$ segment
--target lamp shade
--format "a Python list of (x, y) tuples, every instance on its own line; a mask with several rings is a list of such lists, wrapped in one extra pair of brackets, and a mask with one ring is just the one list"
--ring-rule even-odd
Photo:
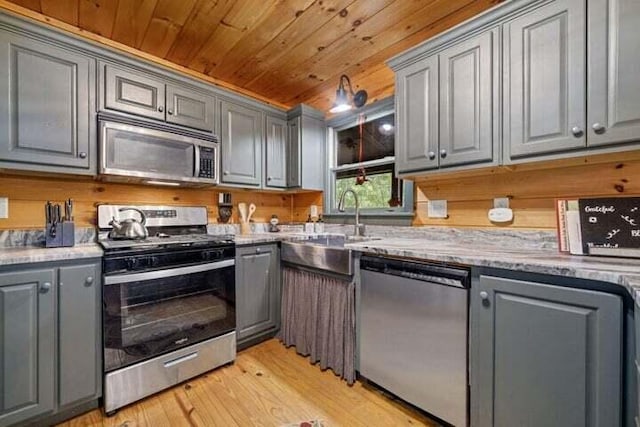
[(336, 98), (334, 103), (330, 111), (332, 113), (338, 113), (350, 110), (353, 107), (348, 97), (348, 95), (345, 89), (341, 84), (336, 93)]

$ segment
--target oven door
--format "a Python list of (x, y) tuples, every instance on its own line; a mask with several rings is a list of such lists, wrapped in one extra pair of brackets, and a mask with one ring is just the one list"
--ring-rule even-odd
[(119, 368), (235, 330), (235, 261), (231, 259), (216, 262), (169, 269), (109, 276), (104, 277), (103, 299), (104, 305), (104, 353), (105, 373)]

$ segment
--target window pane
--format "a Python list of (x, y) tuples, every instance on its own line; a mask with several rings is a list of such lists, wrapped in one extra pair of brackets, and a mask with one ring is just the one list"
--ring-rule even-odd
[[(387, 209), (402, 205), (402, 189), (403, 185), (402, 181), (394, 177), (393, 165), (386, 165), (373, 168), (369, 168), (365, 171), (367, 179), (362, 185), (356, 185), (356, 177), (358, 172), (353, 170), (349, 171), (343, 171), (336, 174), (336, 207), (340, 196), (346, 189), (353, 189), (358, 195), (359, 202), (361, 208), (368, 209), (376, 208), (381, 209)], [(350, 208), (355, 208), (355, 202), (352, 195), (347, 195), (345, 199), (345, 207)]]
[(360, 159), (360, 134), (359, 125), (346, 129), (337, 132), (337, 166), (379, 159), (387, 157), (394, 156), (395, 117), (393, 113), (363, 124), (362, 141), (362, 159)]

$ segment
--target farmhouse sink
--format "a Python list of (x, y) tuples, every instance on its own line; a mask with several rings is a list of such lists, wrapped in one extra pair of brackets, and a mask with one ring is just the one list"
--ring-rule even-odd
[(353, 275), (353, 262), (351, 254), (351, 249), (345, 248), (345, 243), (368, 240), (373, 238), (338, 235), (327, 235), (310, 238), (309, 240), (282, 242), (281, 257), (282, 262), (344, 275)]

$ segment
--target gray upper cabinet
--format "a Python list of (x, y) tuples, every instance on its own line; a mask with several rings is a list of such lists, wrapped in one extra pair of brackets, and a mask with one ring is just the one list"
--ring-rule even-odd
[(238, 344), (241, 344), (249, 339), (268, 333), (275, 332), (280, 326), (280, 293), (279, 250), (276, 244), (241, 247), (236, 249), (236, 307)]
[(599, 1), (589, 1), (588, 18), (589, 51), (588, 98), (587, 145), (598, 146), (640, 140), (640, 56), (638, 34), (640, 23), (640, 3), (636, 0), (603, 0)]
[(586, 147), (585, 121), (586, 117), (586, 4), (584, 0), (556, 0), (504, 24), (505, 107), (504, 120), (505, 147), (507, 151), (505, 157), (509, 159), (564, 151)]
[(287, 188), (301, 188), (307, 190), (324, 190), (324, 182), (326, 171), (326, 125), (324, 113), (306, 105), (301, 104), (288, 112), (287, 172)]
[(468, 164), (492, 162), (496, 145), (499, 140), (499, 76), (498, 69), (499, 61), (500, 29), (493, 29), (455, 44), (441, 52), (425, 58), (397, 71), (396, 78), (397, 97), (396, 109), (399, 126), (396, 141), (396, 166), (398, 173), (402, 173)]
[(59, 395), (59, 407), (65, 407), (80, 402), (100, 397), (102, 372), (101, 355), (102, 341), (100, 269), (99, 263), (78, 265), (61, 267), (58, 271), (59, 307), (58, 311), (59, 321), (59, 381), (58, 385)]
[(148, 117), (161, 120), (165, 119), (165, 85), (163, 81), (132, 71), (127, 70), (108, 64), (104, 65), (105, 84), (104, 103), (106, 109), (114, 110)]
[(547, 427), (621, 426), (621, 396), (622, 302), (618, 296), (595, 291), (569, 288), (481, 275), (476, 287), (472, 285), (471, 320), (472, 335), (478, 342), (472, 343), (471, 390), (472, 425), (479, 427), (543, 426)]
[(215, 112), (215, 98), (209, 95), (191, 90), (187, 88), (174, 85), (166, 85), (166, 120), (171, 123), (204, 130), (210, 132), (214, 130)]
[(395, 146), (396, 168), (398, 173), (438, 168), (439, 164), (437, 152), (439, 148), (439, 136), (438, 127), (439, 123), (438, 76), (438, 56), (435, 55), (397, 71), (396, 76), (396, 119), (398, 123)]
[[(439, 54), (440, 77), (439, 81), (440, 97), (440, 120), (439, 149), (437, 153), (441, 167), (481, 162), (491, 162), (494, 157), (494, 146), (499, 134), (499, 75), (497, 71), (499, 62), (500, 30), (496, 29), (450, 47)], [(428, 158), (433, 157), (432, 152), (428, 152)]]
[(262, 179), (263, 116), (261, 111), (226, 101), (221, 101), (222, 124), (221, 135), (222, 183), (247, 185), (257, 187), (261, 186)]
[(117, 111), (169, 122), (175, 124), (212, 132), (214, 128), (215, 117), (215, 97), (209, 94), (197, 91), (185, 86), (176, 85), (154, 75), (127, 68), (120, 67), (109, 63), (101, 63), (104, 85), (104, 109)]
[[(301, 165), (302, 161), (301, 156), (301, 117), (296, 117), (287, 121), (287, 154), (286, 158), (287, 182), (287, 188), (299, 187), (302, 185), (301, 178)], [(318, 160), (320, 163), (320, 158)]]
[(11, 168), (60, 171), (69, 173), (90, 174), (95, 171), (95, 62), (92, 58), (61, 47), (0, 29), (0, 163)]
[(2, 366), (0, 377), (0, 427), (15, 424), (54, 410), (55, 344), (55, 318), (56, 294), (54, 284), (54, 268), (21, 272), (0, 273), (0, 359)]
[(270, 187), (284, 188), (287, 187), (287, 164), (288, 154), (287, 150), (288, 134), (287, 120), (267, 115), (266, 120), (265, 170), (266, 178), (265, 186)]

